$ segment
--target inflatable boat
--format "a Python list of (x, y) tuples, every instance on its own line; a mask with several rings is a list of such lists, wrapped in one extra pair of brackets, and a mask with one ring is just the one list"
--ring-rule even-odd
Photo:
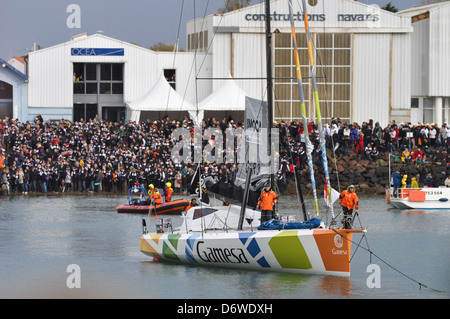
[(119, 206), (116, 208), (118, 213), (129, 213), (152, 214), (175, 214), (183, 212), (189, 204), (188, 200), (181, 199), (154, 205), (147, 203), (147, 193), (143, 187), (133, 187), (129, 189), (127, 199), (128, 197), (128, 204)]

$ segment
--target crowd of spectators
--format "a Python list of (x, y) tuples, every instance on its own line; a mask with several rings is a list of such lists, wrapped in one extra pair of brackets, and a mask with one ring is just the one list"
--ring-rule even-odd
[[(44, 122), (39, 114), (34, 121), (24, 123), (8, 118), (0, 119), (0, 140), (1, 144), (0, 163), (0, 185), (3, 191), (11, 193), (46, 192), (125, 192), (137, 183), (146, 187), (151, 184), (158, 188), (164, 188), (167, 182), (171, 182), (175, 192), (186, 192), (196, 167), (195, 163), (177, 163), (172, 159), (171, 152), (178, 139), (171, 134), (175, 128), (184, 127), (193, 131), (194, 123), (186, 117), (181, 121), (171, 120), (167, 116), (160, 120), (148, 120), (141, 122), (128, 122), (124, 124), (109, 122), (96, 118), (72, 122), (64, 120)], [(445, 124), (440, 127), (434, 124), (392, 123), (384, 128), (370, 119), (360, 125), (356, 123), (348, 124), (334, 118), (324, 126), (327, 148), (335, 151), (338, 157), (356, 153), (360, 159), (376, 161), (388, 154), (395, 154), (406, 164), (431, 163), (448, 167), (450, 144), (450, 128)], [(307, 159), (303, 133), (304, 129), (302, 121), (280, 122), (276, 123), (280, 133), (280, 161), (276, 179), (284, 182), (291, 177), (294, 165), (301, 169), (306, 169)], [(234, 183), (239, 166), (230, 162), (218, 163), (214, 162), (202, 164), (202, 175), (215, 177), (223, 182)], [(317, 124), (310, 122), (308, 126), (309, 138), (314, 146), (313, 157), (314, 163), (321, 166), (321, 153), (318, 135)], [(243, 123), (236, 123), (230, 118), (224, 118), (219, 121), (214, 118), (203, 121), (202, 129), (210, 127), (221, 129), (224, 133), (228, 127), (243, 127)], [(203, 141), (203, 145), (211, 141)]]

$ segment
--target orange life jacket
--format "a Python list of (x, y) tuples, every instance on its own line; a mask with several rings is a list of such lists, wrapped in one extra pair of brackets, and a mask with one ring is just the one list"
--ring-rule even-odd
[(198, 204), (195, 204), (189, 203), (189, 205), (187, 206), (185, 211), (188, 212), (190, 208), (198, 206)]
[(173, 194), (173, 189), (171, 187), (167, 187), (165, 191), (165, 200), (166, 202), (170, 202), (171, 200), (172, 192)]
[(154, 194), (153, 192), (153, 196), (155, 204), (161, 204), (162, 202), (161, 194), (159, 192), (155, 192)]
[(356, 208), (357, 211), (359, 209), (358, 202), (358, 196), (357, 196), (355, 191), (351, 192), (347, 190), (345, 190), (340, 194), (339, 201), (340, 205), (349, 208), (347, 209), (351, 209)]
[(261, 209), (264, 210), (273, 210), (273, 206), (276, 202), (277, 204), (277, 196), (275, 192), (271, 190), (269, 191), (263, 190), (257, 204), (257, 206), (260, 206), (261, 204)]

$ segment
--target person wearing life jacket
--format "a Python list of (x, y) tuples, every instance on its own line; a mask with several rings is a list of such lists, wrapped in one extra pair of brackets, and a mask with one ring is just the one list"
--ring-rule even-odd
[(166, 202), (170, 202), (171, 200), (171, 198), (173, 191), (174, 190), (170, 187), (173, 185), (169, 182), (166, 183), (166, 188), (164, 193), (165, 199)]
[(261, 208), (261, 223), (263, 223), (273, 218), (274, 218), (274, 205), (278, 202), (277, 199), (277, 195), (271, 188), (270, 182), (268, 182), (265, 186), (263, 191), (262, 191), (259, 199), (257, 204), (257, 208)]
[(193, 198), (190, 202), (188, 206), (186, 208), (186, 212), (188, 212), (190, 208), (191, 208), (199, 205), (196, 203), (196, 198)]
[(162, 204), (162, 200), (161, 193), (159, 193), (158, 189), (155, 189), (153, 195), (153, 197), (155, 205), (157, 205)]
[(148, 200), (147, 198), (148, 204), (151, 204), (153, 202), (154, 198), (155, 189), (153, 184), (151, 184), (149, 185), (148, 196)]
[(347, 228), (351, 228), (351, 220), (354, 207), (355, 208), (357, 214), (359, 209), (358, 202), (358, 197), (356, 194), (354, 185), (350, 185), (347, 189), (340, 193), (339, 202), (343, 209), (344, 216), (344, 220), (350, 220), (348, 224), (344, 223), (344, 227)]

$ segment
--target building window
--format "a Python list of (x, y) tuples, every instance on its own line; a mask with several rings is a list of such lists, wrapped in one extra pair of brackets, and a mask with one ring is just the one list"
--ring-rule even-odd
[(176, 90), (176, 70), (174, 69), (164, 69), (164, 75), (166, 79), (173, 89)]
[(424, 98), (423, 101), (423, 122), (426, 123), (433, 123), (434, 119), (434, 113), (433, 102), (433, 98)]
[(189, 34), (187, 37), (187, 45), (188, 51), (193, 51), (206, 52), (208, 47), (208, 32), (207, 30), (197, 33)]
[(101, 64), (101, 80), (103, 81), (107, 80), (105, 81), (111, 80), (111, 64)]
[(73, 82), (74, 80), (73, 90), (74, 94), (123, 94), (123, 64), (117, 63), (113, 64), (109, 63), (103, 63), (99, 64), (95, 63), (74, 63), (73, 67), (74, 71), (74, 75)]
[(73, 121), (79, 121), (82, 119), (86, 121), (90, 119), (94, 119), (97, 115), (97, 104), (74, 104), (73, 109)]
[(96, 81), (97, 79), (96, 64), (90, 63), (86, 64), (85, 65), (86, 73), (85, 80), (88, 81)]
[(411, 98), (411, 108), (419, 108), (419, 99), (417, 98)]
[[(316, 69), (316, 77), (322, 118), (326, 120), (335, 117), (350, 121), (351, 116), (351, 34), (339, 33), (314, 33), (310, 35), (313, 40), (313, 52)], [(274, 49), (274, 94), (275, 119), (286, 120), (301, 119), (301, 114), (296, 74), (296, 68), (293, 53), (293, 45), (291, 33), (277, 33), (274, 40), (275, 44)], [(311, 119), (316, 118), (313, 91), (310, 78), (309, 58), (305, 33), (296, 34), (303, 83), (302, 87), (305, 99), (306, 116)]]

